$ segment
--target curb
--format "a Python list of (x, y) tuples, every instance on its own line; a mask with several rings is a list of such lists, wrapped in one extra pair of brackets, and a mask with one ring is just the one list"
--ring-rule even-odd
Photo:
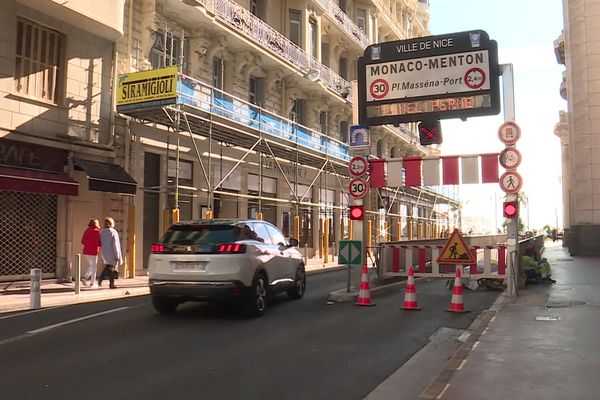
[[(41, 300), (42, 304), (41, 309), (60, 306), (123, 298), (127, 297), (148, 295), (150, 291), (146, 283), (146, 286), (120, 287), (115, 290), (82, 290), (79, 294), (75, 294), (73, 290), (55, 294), (51, 293), (43, 294)], [(30, 299), (29, 294), (20, 294), (21, 298), (16, 300), (14, 304), (1, 304), (2, 297), (0, 295), (0, 314), (5, 313), (30, 310)], [(306, 271), (307, 276), (320, 274), (342, 270), (346, 268), (345, 266), (337, 266), (333, 267), (325, 267)], [(29, 283), (22, 285), (18, 290), (29, 288)], [(12, 296), (10, 293), (4, 296)]]

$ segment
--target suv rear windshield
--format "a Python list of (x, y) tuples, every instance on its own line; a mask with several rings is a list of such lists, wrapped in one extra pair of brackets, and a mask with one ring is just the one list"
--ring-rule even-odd
[(256, 240), (256, 235), (244, 225), (240, 226), (232, 225), (174, 225), (166, 232), (161, 243), (168, 245), (217, 244), (232, 243), (241, 240), (247, 240), (252, 239)]

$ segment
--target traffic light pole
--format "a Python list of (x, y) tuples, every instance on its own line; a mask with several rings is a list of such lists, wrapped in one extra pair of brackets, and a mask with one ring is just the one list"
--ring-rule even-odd
[[(518, 295), (518, 286), (519, 273), (518, 268), (519, 264), (518, 243), (518, 213), (516, 218), (509, 218), (507, 224), (507, 293), (509, 297), (514, 297)], [(505, 121), (515, 122), (514, 82), (513, 68), (512, 64), (500, 64), (499, 69), (502, 77), (504, 116)], [(507, 193), (505, 201), (514, 201), (518, 200), (517, 194), (513, 194)]]
[[(361, 240), (361, 267), (359, 268), (353, 267), (351, 275), (352, 284), (351, 286), (357, 291), (360, 287), (360, 283), (362, 276), (362, 265), (367, 265), (367, 245), (366, 210), (364, 198), (353, 198), (352, 205), (363, 206), (363, 215), (361, 220), (350, 220), (349, 223), (352, 224), (352, 239)], [(358, 81), (351, 81), (353, 101), (352, 114), (353, 124), (359, 124), (358, 93)], [(351, 156), (360, 155), (365, 151), (355, 150), (351, 150)]]

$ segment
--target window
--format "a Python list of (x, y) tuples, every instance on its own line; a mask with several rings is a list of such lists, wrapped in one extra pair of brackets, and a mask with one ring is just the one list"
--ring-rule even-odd
[[(181, 52), (181, 38), (170, 33), (165, 36), (164, 32), (159, 31), (154, 33), (154, 42), (150, 51), (150, 61), (152, 68), (160, 68), (173, 65), (179, 65)], [(183, 69), (184, 73), (188, 73), (189, 70), (187, 61), (188, 55), (188, 38), (184, 38), (183, 49)]]
[(342, 56), (339, 60), (339, 75), (343, 78), (347, 80), (348, 80), (348, 62), (347, 58), (343, 57)]
[(357, 25), (362, 31), (366, 33), (367, 31), (367, 11), (364, 9), (358, 8), (356, 13)]
[(349, 127), (349, 122), (347, 121), (340, 121), (340, 141), (347, 144), (348, 143)]
[(382, 140), (378, 140), (376, 146), (376, 154), (378, 158), (383, 158), (383, 142)]
[(213, 57), (213, 87), (223, 90), (224, 88), (224, 59), (217, 57)]
[(347, 1), (345, 0), (339, 0), (338, 5), (339, 3), (339, 8), (344, 12), (346, 13), (347, 11)]
[(258, 240), (265, 243), (266, 244), (272, 244), (272, 241), (270, 236), (266, 228), (265, 224), (256, 222), (252, 224), (254, 229), (254, 231), (257, 235), (258, 236)]
[(264, 105), (265, 97), (265, 79), (256, 77), (250, 76), (249, 81), (249, 102), (260, 106)]
[(289, 9), (289, 39), (295, 44), (300, 47), (302, 42), (301, 39), (301, 11), (297, 10)]
[(322, 41), (321, 46), (321, 60), (322, 64), (328, 67), (330, 67), (330, 47), (329, 43), (323, 43)]
[(285, 238), (275, 227), (271, 225), (265, 224), (266, 227), (269, 233), (273, 243), (278, 245), (280, 244), (285, 246), (286, 242)]
[(292, 109), (290, 115), (290, 119), (295, 122), (299, 124), (304, 124), (304, 118), (305, 120), (304, 111), (304, 100), (302, 99), (294, 99), (293, 102)]
[(320, 114), (320, 121), (321, 133), (328, 134), (329, 114), (329, 113), (325, 111), (321, 111)]
[(318, 29), (317, 22), (315, 18), (311, 16), (309, 20), (309, 35), (310, 39), (308, 53), (317, 59), (318, 56)]
[(376, 27), (376, 19), (374, 15), (370, 15), (369, 35), (369, 40), (370, 38), (371, 43), (375, 43), (378, 41)]
[(265, 0), (250, 0), (250, 12), (254, 15), (262, 20), (265, 20), (266, 13)]
[(26, 20), (17, 20), (16, 54), (15, 63), (15, 86), (18, 93), (54, 103), (58, 103), (58, 97), (63, 71), (63, 56), (62, 52), (63, 36), (58, 32), (48, 29)]

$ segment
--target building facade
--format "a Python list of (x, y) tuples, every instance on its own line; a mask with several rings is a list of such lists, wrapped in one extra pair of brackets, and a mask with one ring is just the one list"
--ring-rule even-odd
[(28, 279), (32, 268), (41, 268), (44, 277), (68, 278), (77, 261), (75, 255), (81, 252), (81, 236), (92, 216), (102, 220), (105, 215), (113, 215), (120, 230), (125, 228), (126, 210), (136, 191), (136, 182), (119, 166), (123, 159), (123, 143), (114, 136), (114, 113), (111, 87), (115, 70), (114, 59), (115, 43), (123, 34), (123, 0), (108, 1), (99, 9), (87, 1), (74, 1), (67, 4), (57, 1), (8, 1), (2, 2), (0, 16), (0, 226), (0, 280)]
[(560, 112), (560, 119), (555, 128), (555, 134), (561, 139), (562, 157), (562, 175), (565, 243), (572, 255), (600, 255), (600, 161), (600, 83), (600, 9), (600, 0), (563, 0), (564, 18), (564, 32), (555, 42), (555, 50), (558, 62), (566, 66), (560, 88), (561, 96), (568, 101), (568, 110)]
[[(208, 217), (261, 218), (276, 224), (287, 236), (296, 236), (307, 257), (334, 256), (337, 242), (351, 235), (348, 219), (348, 127), (357, 121), (351, 83), (356, 79), (356, 62), (368, 44), (428, 35), (428, 1), (404, 0), (343, 1), (207, 0), (112, 0), (98, 12), (84, 0), (64, 3), (54, 0), (14, 0), (3, 4), (2, 47), (0, 115), (2, 187), (5, 226), (0, 241), (12, 250), (0, 255), (0, 280), (23, 276), (44, 257), (48, 276), (69, 277), (80, 251), (79, 240), (89, 218), (113, 215), (121, 232), (129, 273), (145, 267), (151, 245), (173, 221)], [(372, 241), (433, 237), (458, 224), (458, 202), (453, 192), (440, 188), (389, 188), (370, 191), (366, 201)], [(117, 86), (130, 74), (143, 71), (155, 77), (166, 71), (176, 71), (176, 100), (171, 103), (117, 108)], [(419, 146), (414, 124), (373, 127), (369, 154), (379, 158), (396, 158), (408, 155), (436, 155), (436, 150)], [(44, 222), (46, 254), (31, 244), (31, 261), (15, 267), (14, 256), (23, 249), (11, 244), (15, 235), (32, 236), (27, 230), (42, 219), (30, 210), (53, 209)], [(9, 155), (13, 154), (49, 154), (56, 152), (48, 166), (18, 164), (24, 160), (41, 158)], [(54, 181), (49, 189), (31, 182)]]

